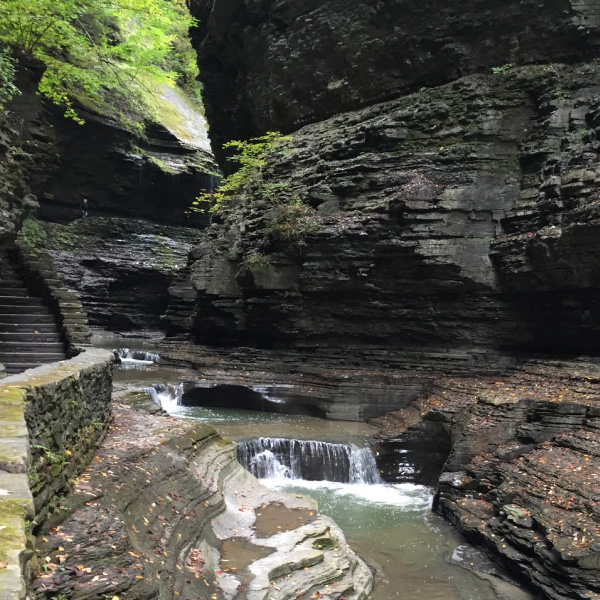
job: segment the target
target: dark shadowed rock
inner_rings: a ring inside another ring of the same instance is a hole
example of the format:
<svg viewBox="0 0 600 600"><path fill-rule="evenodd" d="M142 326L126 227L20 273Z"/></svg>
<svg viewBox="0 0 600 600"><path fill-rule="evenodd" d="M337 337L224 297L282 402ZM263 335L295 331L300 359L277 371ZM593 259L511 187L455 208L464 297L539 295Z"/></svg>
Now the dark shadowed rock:
<svg viewBox="0 0 600 600"><path fill-rule="evenodd" d="M424 87L436 86L476 72L485 72L510 64L518 65L545 62L577 62L596 56L600 42L600 13L595 0L565 0L541 3L536 0L509 0L499 3L492 0L451 0L440 3L436 0L299 0L295 1L253 0L192 0L191 9L201 22L196 34L200 70L215 151L227 140L244 138L271 130L291 131L308 122L315 122L358 107L372 104Z"/></svg>
<svg viewBox="0 0 600 600"><path fill-rule="evenodd" d="M312 349L335 346L383 348L395 352L439 349L440 356L472 348L512 351L522 349L600 351L597 272L595 160L597 143L591 115L600 84L600 63L592 62L572 68L559 65L516 68L500 74L478 75L303 127L272 156L270 165L234 204L235 210L216 217L191 256L192 262L174 281L168 318L173 332L192 330L200 342ZM551 169L579 188L550 206L546 172ZM548 259L538 258L533 249L543 243L548 247ZM588 164L574 174L572 165Z"/></svg>

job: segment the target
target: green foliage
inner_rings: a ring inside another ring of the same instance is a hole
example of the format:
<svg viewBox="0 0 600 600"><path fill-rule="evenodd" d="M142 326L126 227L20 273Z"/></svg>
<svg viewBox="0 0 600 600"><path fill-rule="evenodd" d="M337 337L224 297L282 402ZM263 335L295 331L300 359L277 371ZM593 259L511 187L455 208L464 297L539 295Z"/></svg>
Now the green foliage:
<svg viewBox="0 0 600 600"><path fill-rule="evenodd" d="M15 61L9 48L0 49L0 112L4 109L5 104L9 101L16 95L21 93L15 85Z"/></svg>
<svg viewBox="0 0 600 600"><path fill-rule="evenodd" d="M284 136L277 132L268 132L264 135L244 141L234 140L227 142L222 148L227 149L232 149L236 152L228 159L239 164L239 168L233 173L224 178L216 192L200 194L189 209L198 212L204 212L208 209L211 213L223 210L234 195L252 182L260 177L263 167L266 166L269 155L276 150L278 146L293 139L291 136Z"/></svg>
<svg viewBox="0 0 600 600"><path fill-rule="evenodd" d="M174 254L172 249L163 237L159 235L153 235L157 243L155 249L156 255L160 264L165 267L169 269L174 269L176 266Z"/></svg>
<svg viewBox="0 0 600 600"><path fill-rule="evenodd" d="M282 194L289 190L291 186L290 182L280 182L267 182L260 185L258 189L258 192L262 198L262 199L273 203L278 201L281 198Z"/></svg>
<svg viewBox="0 0 600 600"><path fill-rule="evenodd" d="M269 257L255 250L248 253L244 258L244 263L251 271L258 272L262 272L270 270L272 266L270 257Z"/></svg>
<svg viewBox="0 0 600 600"><path fill-rule="evenodd" d="M493 74L500 74L504 73L512 68L513 68L514 64L508 63L501 66L491 68Z"/></svg>
<svg viewBox="0 0 600 600"><path fill-rule="evenodd" d="M143 94L147 92L142 75L151 75L156 79L172 85L179 79L187 81L195 75L192 60L193 52L187 36L193 21L183 0L1 0L0 5L0 41L43 63L45 70L39 84L39 92L57 105L64 107L66 116L81 122L73 107L74 100L97 109L112 109L117 117L134 108Z"/></svg>
<svg viewBox="0 0 600 600"><path fill-rule="evenodd" d="M39 222L33 219L26 219L23 224L18 237L31 249L38 249L47 247L48 241L47 233L39 223Z"/></svg>
<svg viewBox="0 0 600 600"><path fill-rule="evenodd" d="M48 472L52 477L56 477L63 471L69 460L69 454L65 451L55 452L44 446L32 444L31 449L40 451L42 453L38 460L42 466L47 466ZM31 470L29 474L30 480L34 477Z"/></svg>

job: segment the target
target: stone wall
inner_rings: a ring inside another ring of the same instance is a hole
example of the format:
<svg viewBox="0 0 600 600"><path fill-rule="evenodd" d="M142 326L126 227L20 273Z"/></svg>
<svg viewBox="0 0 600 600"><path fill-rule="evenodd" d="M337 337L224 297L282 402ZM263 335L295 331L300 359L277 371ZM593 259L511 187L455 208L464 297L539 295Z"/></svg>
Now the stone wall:
<svg viewBox="0 0 600 600"><path fill-rule="evenodd" d="M25 598L29 567L27 563L32 553L27 537L32 525L44 519L52 509L53 499L67 487L89 461L96 446L103 435L110 417L113 354L106 350L88 349L71 360L43 366L3 379L0 388L0 597L9 600Z"/></svg>

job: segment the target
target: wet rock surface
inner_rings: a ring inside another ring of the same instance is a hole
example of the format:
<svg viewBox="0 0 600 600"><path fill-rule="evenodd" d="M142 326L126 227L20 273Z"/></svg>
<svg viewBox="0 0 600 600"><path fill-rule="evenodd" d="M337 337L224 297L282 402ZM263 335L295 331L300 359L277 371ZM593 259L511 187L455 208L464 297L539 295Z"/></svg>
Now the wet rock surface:
<svg viewBox="0 0 600 600"><path fill-rule="evenodd" d="M466 537L543 597L554 600L594 598L600 593L598 538L600 534L599 493L600 439L597 420L600 391L598 385L600 373L596 362L529 361L515 372L494 378L441 378L435 382L433 392L414 404L419 416L402 412L371 421L379 426L385 438L394 439L401 431L424 432L442 427L453 443L439 479L435 509L454 524Z"/></svg>
<svg viewBox="0 0 600 600"><path fill-rule="evenodd" d="M78 478L72 494L66 499L66 511L60 524L42 533L40 541L41 566L33 587L40 598L51 598L63 593L71 598L102 598L117 595L133 598L226 598L249 599L308 597L366 599L372 585L370 570L349 550L337 525L317 513L313 501L303 497L288 496L265 489L235 462L235 445L220 438L212 428L175 419L144 414L122 404L116 404L114 421L104 444L85 473ZM313 542L326 538L332 543L318 549Z"/></svg>
<svg viewBox="0 0 600 600"><path fill-rule="evenodd" d="M435 358L431 358L430 370L419 371L384 369L377 362L377 357L349 357L342 352L329 351L313 356L300 356L295 352L258 350L253 348L222 349L199 346L180 340L166 340L157 346L163 364L196 369L200 375L190 387L186 386L182 402L189 405L238 407L261 411L311 415L331 419L360 421L405 407L429 388L437 372L434 368ZM402 357L397 364L397 369L406 369L411 357Z"/></svg>

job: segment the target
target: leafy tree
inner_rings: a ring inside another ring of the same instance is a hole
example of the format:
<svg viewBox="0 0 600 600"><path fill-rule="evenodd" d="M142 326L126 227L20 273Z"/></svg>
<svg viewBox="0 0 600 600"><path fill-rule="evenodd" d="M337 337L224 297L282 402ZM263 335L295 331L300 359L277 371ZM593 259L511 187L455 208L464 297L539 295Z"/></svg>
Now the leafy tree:
<svg viewBox="0 0 600 600"><path fill-rule="evenodd" d="M18 88L14 85L15 75L15 60L12 56L9 48L0 49L0 112L6 103L19 92Z"/></svg>
<svg viewBox="0 0 600 600"><path fill-rule="evenodd" d="M193 51L186 35L193 21L183 0L1 0L0 5L0 41L43 63L45 68L39 87L40 92L56 104L65 107L65 115L81 122L73 107L74 99L91 108L127 112L138 104L140 96L148 91L148 77L155 81L174 84L178 78L188 77ZM185 55L185 60L174 60L173 53L177 44L179 54ZM169 69L185 63L185 73Z"/></svg>

